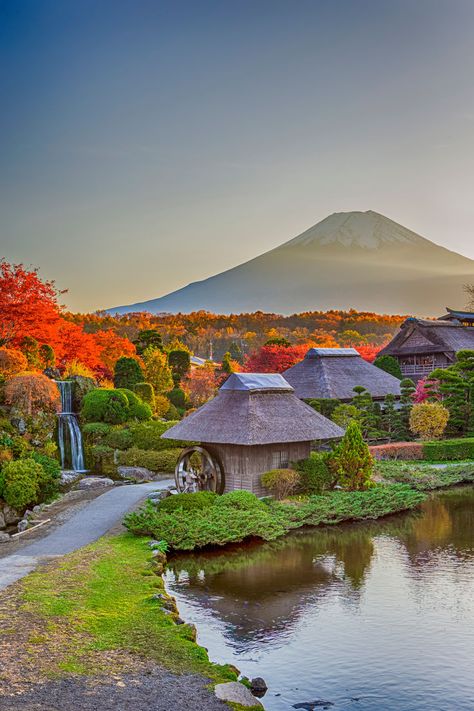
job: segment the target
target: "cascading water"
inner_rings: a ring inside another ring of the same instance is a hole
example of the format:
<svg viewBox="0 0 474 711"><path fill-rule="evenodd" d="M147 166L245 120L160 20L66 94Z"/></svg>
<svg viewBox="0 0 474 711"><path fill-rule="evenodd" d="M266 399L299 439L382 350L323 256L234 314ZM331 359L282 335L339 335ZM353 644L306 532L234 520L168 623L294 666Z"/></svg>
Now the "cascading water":
<svg viewBox="0 0 474 711"><path fill-rule="evenodd" d="M58 437L61 460L61 465L63 469L71 468L75 471L85 471L82 437L78 421L77 416L73 411L72 402L72 381L56 381L61 397L61 411L58 416Z"/></svg>

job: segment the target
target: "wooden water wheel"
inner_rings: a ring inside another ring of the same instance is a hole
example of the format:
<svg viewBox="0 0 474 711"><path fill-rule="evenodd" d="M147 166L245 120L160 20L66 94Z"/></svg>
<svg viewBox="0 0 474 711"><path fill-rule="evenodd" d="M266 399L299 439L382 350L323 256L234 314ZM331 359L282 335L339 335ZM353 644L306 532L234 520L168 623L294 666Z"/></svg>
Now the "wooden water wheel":
<svg viewBox="0 0 474 711"><path fill-rule="evenodd" d="M222 494L224 489L224 472L217 458L209 453L205 448L198 446L192 446L184 450L179 457L175 470L175 480L178 493L191 493L201 491L210 491L218 494Z"/></svg>

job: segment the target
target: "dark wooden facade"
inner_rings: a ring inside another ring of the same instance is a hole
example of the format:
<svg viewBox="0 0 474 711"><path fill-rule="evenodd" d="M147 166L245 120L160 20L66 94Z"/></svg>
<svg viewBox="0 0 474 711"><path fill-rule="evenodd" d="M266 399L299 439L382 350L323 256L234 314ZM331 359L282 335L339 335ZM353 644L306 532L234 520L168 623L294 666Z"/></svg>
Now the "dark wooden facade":
<svg viewBox="0 0 474 711"><path fill-rule="evenodd" d="M390 355L397 359L400 364L403 376L417 381L428 376L436 368L446 368L454 362L457 352L465 349L474 350L474 329L469 326L464 326L458 319L440 320L426 320L414 318L408 318L401 326L399 330L390 343L380 353Z"/></svg>

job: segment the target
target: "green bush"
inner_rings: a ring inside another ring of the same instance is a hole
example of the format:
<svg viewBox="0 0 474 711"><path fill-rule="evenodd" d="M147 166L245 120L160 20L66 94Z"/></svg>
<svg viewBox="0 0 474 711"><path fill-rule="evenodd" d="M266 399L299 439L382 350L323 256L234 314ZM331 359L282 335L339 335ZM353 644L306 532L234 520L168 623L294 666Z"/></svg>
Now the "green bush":
<svg viewBox="0 0 474 711"><path fill-rule="evenodd" d="M0 496L11 506L16 509L21 511L32 505L36 504L39 500L41 485L44 480L45 474L42 465L30 458L8 462L3 465L0 475Z"/></svg>
<svg viewBox="0 0 474 711"><path fill-rule="evenodd" d="M331 419L334 411L340 404L340 400L336 399L322 398L316 399L307 399L306 402L308 404L316 411L328 418Z"/></svg>
<svg viewBox="0 0 474 711"><path fill-rule="evenodd" d="M459 439L445 440L429 442L423 442L423 456L425 460L432 461L452 461L470 459L474 459L474 438L461 438Z"/></svg>
<svg viewBox="0 0 474 711"><path fill-rule="evenodd" d="M139 399L136 394L130 390L124 389L94 389L87 393L84 398L81 414L82 418L87 422L92 423L103 422L113 424L121 424L133 420L146 420L150 419L152 415L150 407Z"/></svg>
<svg viewBox="0 0 474 711"><path fill-rule="evenodd" d="M140 449L156 451L187 446L186 443L175 440L162 439L161 435L171 427L178 423L175 421L149 421L141 423L133 423L128 426L133 436L133 440L134 446Z"/></svg>
<svg viewBox="0 0 474 711"><path fill-rule="evenodd" d="M154 410L155 394L153 386L151 383L143 382L139 382L134 385L133 390L136 394L142 401L146 403Z"/></svg>
<svg viewBox="0 0 474 711"><path fill-rule="evenodd" d="M203 509L213 505L219 497L215 493L207 491L202 491L202 492L178 494L166 497L159 502L158 507L160 511L172 512L178 509L185 511L194 511Z"/></svg>
<svg viewBox="0 0 474 711"><path fill-rule="evenodd" d="M309 494L320 494L327 490L332 489L337 482L337 478L331 471L328 464L331 454L328 452L311 452L309 458L300 461L296 463L295 467L299 474L301 492Z"/></svg>
<svg viewBox="0 0 474 711"><path fill-rule="evenodd" d="M86 441L92 444L98 444L103 442L106 437L112 429L112 426L108 424L100 422L87 422L82 427L82 433Z"/></svg>
<svg viewBox="0 0 474 711"><path fill-rule="evenodd" d="M196 507L188 504L186 509L181 506L174 509L172 501L178 497L174 496L164 500L157 506L149 501L140 510L125 516L125 525L132 532L138 535L152 536L158 540L165 540L172 550L191 550L209 545L223 545L242 541L253 536L269 541L283 535L292 529L307 525L328 525L347 520L370 519L415 507L425 499L426 495L403 484L383 485L366 491L350 492L334 491L322 496L313 496L302 505L261 502L248 492L233 492L220 497L202 499L201 494L188 494L186 501L193 497L200 497L201 504ZM238 500L239 506L233 505ZM240 498L238 494L246 494Z"/></svg>
<svg viewBox="0 0 474 711"><path fill-rule="evenodd" d="M85 455L87 468L98 474L113 476L116 474L116 465L114 461L114 451L112 448L102 444L95 444L85 448Z"/></svg>
<svg viewBox="0 0 474 711"><path fill-rule="evenodd" d="M376 357L373 364L380 369L392 375L402 381L403 376L400 365L397 359L392 356L388 355L383 355Z"/></svg>
<svg viewBox="0 0 474 711"><path fill-rule="evenodd" d="M127 421L132 420L137 420L141 421L150 420L152 416L152 411L149 405L141 400L134 391L124 388L122 388L116 391L125 395L128 401L128 412Z"/></svg>
<svg viewBox="0 0 474 711"><path fill-rule="evenodd" d="M159 451L147 450L143 450L135 447L129 449L118 453L118 464L126 466L138 466L146 468L154 472L174 473L176 464L182 450L180 449L168 449Z"/></svg>
<svg viewBox="0 0 474 711"><path fill-rule="evenodd" d="M41 466L43 470L43 474L39 481L39 501L47 501L53 498L59 491L59 486L61 474L61 468L58 460L38 452L33 452L31 458Z"/></svg>
<svg viewBox="0 0 474 711"><path fill-rule="evenodd" d="M143 382L143 371L139 364L135 358L127 357L123 356L117 360L114 370L114 384L115 388L133 388L136 383Z"/></svg>
<svg viewBox="0 0 474 711"><path fill-rule="evenodd" d="M286 530L284 526L266 507L262 509L255 507L244 509L226 506L209 506L199 510L191 510L161 511L148 502L140 511L125 516L125 525L131 531L140 535L151 535L158 540L165 540L173 550L191 550L209 545L224 545L231 542L239 542L250 537L257 537L267 540L272 540L284 534Z"/></svg>
<svg viewBox="0 0 474 711"><path fill-rule="evenodd" d="M246 490L234 490L216 498L215 503L216 506L221 506L240 509L260 508L265 507L265 503L259 499L256 495Z"/></svg>
<svg viewBox="0 0 474 711"><path fill-rule="evenodd" d="M186 395L183 389L179 387L176 387L169 391L166 395L172 404L177 408L184 408L186 400Z"/></svg>
<svg viewBox="0 0 474 711"><path fill-rule="evenodd" d="M124 393L116 390L108 389L94 389L85 395L81 412L82 419L88 422L104 422L112 424L119 424L125 422L128 416L128 399Z"/></svg>
<svg viewBox="0 0 474 711"><path fill-rule="evenodd" d="M261 477L261 484L279 499L285 499L296 491L300 482L298 472L293 469L285 468L287 469L275 469L264 473Z"/></svg>
<svg viewBox="0 0 474 711"><path fill-rule="evenodd" d="M123 450L128 449L134 445L133 434L129 428L125 426L117 426L110 430L104 441L107 446L115 449L119 449Z"/></svg>

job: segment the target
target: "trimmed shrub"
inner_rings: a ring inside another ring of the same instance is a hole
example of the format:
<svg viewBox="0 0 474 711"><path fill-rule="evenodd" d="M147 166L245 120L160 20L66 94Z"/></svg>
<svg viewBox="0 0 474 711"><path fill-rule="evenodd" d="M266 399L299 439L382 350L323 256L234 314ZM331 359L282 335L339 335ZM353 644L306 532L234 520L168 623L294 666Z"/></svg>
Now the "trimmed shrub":
<svg viewBox="0 0 474 711"><path fill-rule="evenodd" d="M187 493L183 493L169 496L159 502L158 507L159 510L168 512L175 511L178 509L185 511L193 511L205 509L213 505L219 497L215 493L207 491L201 491L203 492Z"/></svg>
<svg viewBox="0 0 474 711"><path fill-rule="evenodd" d="M82 418L87 422L104 422L112 424L121 424L134 419L139 420L146 420L151 418L151 411L149 406L141 401L131 390L125 389L94 389L85 395L81 412Z"/></svg>
<svg viewBox="0 0 474 711"><path fill-rule="evenodd" d="M450 461L474 459L474 438L463 438L461 439L456 439L431 442L424 442L421 446L423 450L424 458L429 461Z"/></svg>
<svg viewBox="0 0 474 711"><path fill-rule="evenodd" d="M440 402L422 402L414 405L411 411L409 421L411 431L423 440L437 439L442 435L446 428L449 417L449 411Z"/></svg>
<svg viewBox="0 0 474 711"><path fill-rule="evenodd" d="M306 402L308 404L316 411L328 418L331 419L334 411L340 404L340 400L336 399L322 398L317 399L307 399Z"/></svg>
<svg viewBox="0 0 474 711"><path fill-rule="evenodd" d="M42 465L30 458L8 462L3 465L0 475L0 495L10 506L21 511L29 506L37 503L39 499L41 481L42 483L45 475Z"/></svg>
<svg viewBox="0 0 474 711"><path fill-rule="evenodd" d="M143 382L139 382L134 385L133 390L138 397L144 402L148 404L151 408L153 410L155 406L155 394L153 386L151 383Z"/></svg>
<svg viewBox="0 0 474 711"><path fill-rule="evenodd" d="M339 484L345 488L358 491L363 490L372 485L372 481L371 477L373 469L374 461L367 444L364 442L359 425L353 420L349 425L341 442L335 449L328 461L328 464L331 470L337 478Z"/></svg>
<svg viewBox="0 0 474 711"><path fill-rule="evenodd" d="M295 492L300 482L300 478L298 472L293 469L275 469L264 473L261 477L261 485L272 492L276 498L280 500L286 498Z"/></svg>
<svg viewBox="0 0 474 711"><path fill-rule="evenodd" d="M217 497L213 503L217 506L221 506L239 509L243 509L260 508L265 507L265 503L258 498L255 494L245 490L236 490Z"/></svg>
<svg viewBox="0 0 474 711"><path fill-rule="evenodd" d="M333 488L337 480L334 474L330 469L328 465L330 457L330 453L316 452L311 452L309 458L300 461L296 463L295 467L299 475L299 488L303 493L312 494L321 494L322 492Z"/></svg>
<svg viewBox="0 0 474 711"><path fill-rule="evenodd" d="M380 369L392 375L402 381L403 376L400 365L397 359L392 356L388 355L381 355L376 357L373 364Z"/></svg>
<svg viewBox="0 0 474 711"><path fill-rule="evenodd" d="M143 372L142 368L135 358L123 356L116 361L114 372L114 377L113 379L115 388L133 388L136 384L144 381Z"/></svg>
<svg viewBox="0 0 474 711"><path fill-rule="evenodd" d="M177 408L184 408L186 400L186 395L183 389L179 387L175 387L170 391L166 395L170 402Z"/></svg>
<svg viewBox="0 0 474 711"><path fill-rule="evenodd" d="M117 390L125 395L128 401L128 415L127 420L131 420L135 419L141 421L146 420L150 420L152 416L152 412L150 406L144 402L131 390L124 388L122 388Z"/></svg>
<svg viewBox="0 0 474 711"><path fill-rule="evenodd" d="M85 395L81 412L82 418L87 422L106 422L112 424L119 424L125 422L128 418L129 403L125 394L121 391L109 389L94 389Z"/></svg>
<svg viewBox="0 0 474 711"><path fill-rule="evenodd" d="M424 445L418 442L398 442L379 445L369 446L369 451L376 460L422 460L424 457Z"/></svg>
<svg viewBox="0 0 474 711"><path fill-rule="evenodd" d="M175 469L177 461L181 453L182 449L168 449L160 451L144 450L134 447L129 449L118 453L118 464L126 466L138 466L143 467L155 472L173 473Z"/></svg>

